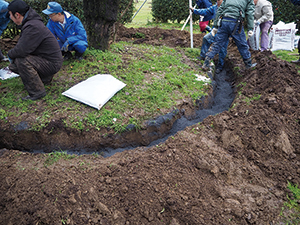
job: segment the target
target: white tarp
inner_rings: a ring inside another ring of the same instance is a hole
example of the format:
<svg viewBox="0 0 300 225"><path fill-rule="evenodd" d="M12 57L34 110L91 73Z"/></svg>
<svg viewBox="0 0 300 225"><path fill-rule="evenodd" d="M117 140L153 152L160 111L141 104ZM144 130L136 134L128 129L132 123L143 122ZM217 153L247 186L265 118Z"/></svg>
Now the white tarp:
<svg viewBox="0 0 300 225"><path fill-rule="evenodd" d="M13 72L7 67L3 68L0 70L0 79L4 80L7 79L15 77L18 77L19 75Z"/></svg>
<svg viewBox="0 0 300 225"><path fill-rule="evenodd" d="M115 78L111 75L107 74L98 74L83 81L72 87L66 91L62 93L64 95L68 97L83 103L100 110L102 106L120 90L127 85L126 84Z"/></svg>
<svg viewBox="0 0 300 225"><path fill-rule="evenodd" d="M275 25L272 25L269 35L269 46L271 50L271 51L280 50L287 50L294 51L295 33L297 32L296 25L294 22L286 24L284 22L280 21Z"/></svg>

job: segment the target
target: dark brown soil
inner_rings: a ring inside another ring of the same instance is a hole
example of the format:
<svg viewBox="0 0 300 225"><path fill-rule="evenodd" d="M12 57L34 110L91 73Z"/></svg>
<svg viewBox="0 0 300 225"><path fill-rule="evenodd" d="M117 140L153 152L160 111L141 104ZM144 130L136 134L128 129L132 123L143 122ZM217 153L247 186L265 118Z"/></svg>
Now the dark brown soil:
<svg viewBox="0 0 300 225"><path fill-rule="evenodd" d="M217 115L207 117L202 123L191 126L171 137L163 145L147 148L142 147L116 154L108 158L91 155L84 155L71 159L62 159L49 166L49 155L25 153L16 150L0 149L0 224L111 224L115 225L144 224L196 225L201 224L279 224L281 207L287 199L287 180L295 184L300 184L300 77L294 65L280 59L270 52L252 52L253 61L259 63L254 70L245 70L240 56L235 46L231 43L226 64L234 71L237 94L230 110ZM189 34L174 31L165 31L158 28L148 29L128 29L122 28L116 37L116 41L132 39L131 35L137 32L146 34L144 39L137 42L151 44L162 44L177 46L179 42L187 44L179 46L189 47Z"/></svg>

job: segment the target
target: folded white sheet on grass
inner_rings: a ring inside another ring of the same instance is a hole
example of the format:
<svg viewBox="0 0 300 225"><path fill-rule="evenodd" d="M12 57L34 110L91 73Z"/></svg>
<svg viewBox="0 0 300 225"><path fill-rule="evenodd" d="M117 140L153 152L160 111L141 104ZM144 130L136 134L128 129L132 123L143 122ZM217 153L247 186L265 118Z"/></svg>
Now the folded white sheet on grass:
<svg viewBox="0 0 300 225"><path fill-rule="evenodd" d="M3 68L0 70L0 79L4 80L7 79L15 77L18 77L19 75L13 72L7 67Z"/></svg>
<svg viewBox="0 0 300 225"><path fill-rule="evenodd" d="M120 90L127 85L126 84L115 78L111 75L107 74L98 74L83 81L72 87L66 91L62 93L64 95L68 97L83 103L100 110L102 106Z"/></svg>

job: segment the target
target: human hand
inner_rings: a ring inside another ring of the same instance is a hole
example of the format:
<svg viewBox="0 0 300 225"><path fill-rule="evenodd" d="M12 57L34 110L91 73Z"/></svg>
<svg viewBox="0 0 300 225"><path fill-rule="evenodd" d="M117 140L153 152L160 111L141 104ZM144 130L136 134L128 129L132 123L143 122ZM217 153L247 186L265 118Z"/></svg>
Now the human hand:
<svg viewBox="0 0 300 225"><path fill-rule="evenodd" d="M61 51L63 51L67 52L68 50L68 45L69 47L68 39L63 45L61 48Z"/></svg>
<svg viewBox="0 0 300 225"><path fill-rule="evenodd" d="M191 6L190 9L192 12L193 14L194 10Z"/></svg>
<svg viewBox="0 0 300 225"><path fill-rule="evenodd" d="M261 25L260 24L260 22L258 20L254 20L254 22L255 26Z"/></svg>
<svg viewBox="0 0 300 225"><path fill-rule="evenodd" d="M8 56L7 56L10 63L11 63L11 64L15 61L12 59Z"/></svg>
<svg viewBox="0 0 300 225"><path fill-rule="evenodd" d="M248 36L251 37L253 36L253 31L251 30L248 31Z"/></svg>
<svg viewBox="0 0 300 225"><path fill-rule="evenodd" d="M211 32L213 37L214 36L215 36L218 30L219 29L213 28Z"/></svg>

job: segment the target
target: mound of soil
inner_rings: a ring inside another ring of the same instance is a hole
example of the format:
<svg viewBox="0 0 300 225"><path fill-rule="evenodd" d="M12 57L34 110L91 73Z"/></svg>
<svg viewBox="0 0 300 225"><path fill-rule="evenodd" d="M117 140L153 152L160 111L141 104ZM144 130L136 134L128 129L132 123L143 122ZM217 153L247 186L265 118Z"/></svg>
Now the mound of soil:
<svg viewBox="0 0 300 225"><path fill-rule="evenodd" d="M173 225L194 224L279 224L282 219L279 215L284 202L287 201L287 180L298 185L300 181L300 144L300 77L295 67L288 62L279 59L270 52L252 52L253 61L258 62L255 69L245 70L243 63L235 45L231 44L228 49L227 66L235 75L236 97L230 110L207 118L201 123L191 126L171 137L163 144L148 148L142 147L116 154L108 158L92 155L83 155L70 159L61 159L56 155L34 154L5 149L0 150L0 224L140 224L166 224ZM176 31L165 31L172 40L155 35L158 29L126 29L116 35L116 40L133 37L127 34L146 33L143 43L163 44L168 45L182 39L188 43L189 35Z"/></svg>
<svg viewBox="0 0 300 225"><path fill-rule="evenodd" d="M164 29L157 27L149 29L150 28L127 28L121 24L119 24L116 29L117 31L115 36L115 40L118 41L132 42L135 44L146 44L158 46L165 45L171 47L191 47L190 37L190 33L184 30L182 31L173 29L169 30ZM202 43L202 39L205 34L193 34L193 47L197 48L201 47Z"/></svg>

